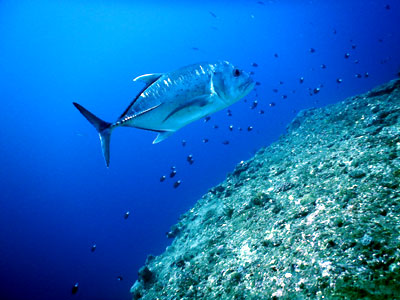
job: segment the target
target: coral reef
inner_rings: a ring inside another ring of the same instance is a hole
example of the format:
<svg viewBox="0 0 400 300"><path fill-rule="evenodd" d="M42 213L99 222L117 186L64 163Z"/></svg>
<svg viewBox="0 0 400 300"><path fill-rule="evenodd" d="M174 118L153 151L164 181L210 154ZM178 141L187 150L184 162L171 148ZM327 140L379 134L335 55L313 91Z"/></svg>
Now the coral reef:
<svg viewBox="0 0 400 300"><path fill-rule="evenodd" d="M174 238L173 243L159 257L149 256L139 273L139 278L131 289L133 299L153 300L160 299L373 299L400 299L400 105L400 80L394 80L367 93L327 107L301 111L288 127L287 133L275 143L261 150L250 160L239 164L223 183L213 188L189 211L182 215L178 223L171 228L170 236Z"/></svg>

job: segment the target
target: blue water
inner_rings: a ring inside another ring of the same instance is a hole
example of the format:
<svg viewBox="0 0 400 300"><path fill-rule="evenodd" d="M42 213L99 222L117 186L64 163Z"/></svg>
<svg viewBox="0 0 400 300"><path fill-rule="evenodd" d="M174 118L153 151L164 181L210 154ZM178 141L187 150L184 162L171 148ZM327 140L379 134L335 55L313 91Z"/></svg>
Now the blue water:
<svg viewBox="0 0 400 300"><path fill-rule="evenodd" d="M2 0L0 4L0 82L1 100L0 121L0 300L23 299L130 299L129 290L148 254L160 254L170 242L165 235L181 214L191 208L208 189L222 181L238 162L248 159L261 147L276 141L299 110L331 104L362 92L396 77L400 69L400 3L394 0L382 1L195 1L13 1ZM152 145L155 133L128 128L114 130L111 142L111 164L109 169L105 168L96 131L71 104L75 100L106 121L113 121L119 116L142 87L141 83L133 83L132 79L140 74L170 71L191 63L226 59L246 70L255 72L254 78L262 84L245 99L230 107L233 116L227 116L227 109L214 114L208 122L200 120L182 129L160 144ZM170 180L171 166L176 166L177 175ZM73 295L70 289L79 281L79 291ZM321 86L320 92L311 96L308 91ZM191 166L185 159L191 153L195 161ZM174 190L173 183L182 179L182 185ZM258 100L258 107L251 109L253 100ZM161 183L158 178L166 174L167 180ZM124 219L125 211L130 211L129 219ZM304 84L299 83L299 77L304 77ZM94 242L98 247L91 253ZM338 85L336 78L344 81Z"/></svg>

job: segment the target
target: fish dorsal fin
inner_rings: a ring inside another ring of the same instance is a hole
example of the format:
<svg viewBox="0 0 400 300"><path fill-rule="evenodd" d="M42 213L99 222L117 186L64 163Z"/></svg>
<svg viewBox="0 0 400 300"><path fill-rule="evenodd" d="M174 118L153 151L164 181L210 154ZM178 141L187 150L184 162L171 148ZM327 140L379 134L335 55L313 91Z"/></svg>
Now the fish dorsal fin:
<svg viewBox="0 0 400 300"><path fill-rule="evenodd" d="M143 82L147 84L145 85L151 85L153 83L163 75L162 73L156 73L152 74L147 74L139 76L132 80L135 82L137 81L141 81Z"/></svg>
<svg viewBox="0 0 400 300"><path fill-rule="evenodd" d="M157 73L153 74L147 74L139 76L132 80L135 82L138 81L146 82L146 86L140 91L121 115L120 118L123 118L124 116L139 98L142 93L153 83L159 78L162 76L162 73Z"/></svg>
<svg viewBox="0 0 400 300"><path fill-rule="evenodd" d="M160 142L164 140L174 133L176 131L163 131L159 133L153 142L153 144L155 144Z"/></svg>

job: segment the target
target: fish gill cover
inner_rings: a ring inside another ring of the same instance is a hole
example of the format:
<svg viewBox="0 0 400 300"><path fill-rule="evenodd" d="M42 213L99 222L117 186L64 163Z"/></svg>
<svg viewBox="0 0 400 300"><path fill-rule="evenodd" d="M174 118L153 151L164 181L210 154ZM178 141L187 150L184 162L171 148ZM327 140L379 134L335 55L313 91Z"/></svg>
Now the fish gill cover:
<svg viewBox="0 0 400 300"><path fill-rule="evenodd" d="M398 266L395 233L390 231L397 221L397 184L388 172L392 169L397 179L395 144L385 140L397 126L394 96L398 90L394 83L344 105L312 111L304 109L325 107L348 97L364 93L400 75L400 3L394 0L304 1L257 0L253 1L67 0L2 0L0 4L0 167L0 300L128 299L165 293L187 298L200 299L199 287L208 286L202 292L239 297L254 281L261 293L280 298L298 287L304 297L353 295L373 298L373 288L379 289L380 280L364 281L366 275L383 275L387 298L392 298ZM131 80L146 74L166 73L196 62L228 61L250 74L255 83L254 91L233 105L181 128L163 142L153 145L155 133L123 127L112 133L110 169L105 168L96 131L70 103L79 103L106 121L115 121L144 87L143 83ZM349 257L361 253L349 266L324 257L339 250ZM186 244L180 249L176 245L184 241L188 233L193 248L185 254ZM281 136L290 122L289 134L271 147L267 147ZM231 249L224 243L223 231L231 235ZM374 108L357 106L386 99ZM297 221L306 223L299 233L293 233ZM344 216L333 225L327 214ZM297 144L289 151L282 143L296 140ZM184 214L182 221L172 228L181 214L193 208L193 213ZM379 216L385 222L365 227ZM143 266L149 252L158 256ZM326 155L338 149L344 150L330 159ZM318 182L318 186L304 185L300 180ZM188 276L198 258L200 268ZM371 170L361 159L370 156ZM314 266L313 277L298 277L310 271ZM287 164L301 156L310 160ZM245 161L230 176L226 177L240 161ZM317 234L328 231L333 241ZM163 254L171 240L176 237L173 247ZM262 261L261 253L276 260ZM279 146L286 151L268 154ZM342 195L330 194L329 190L342 191ZM248 239L239 245L239 234ZM300 259L289 266L285 264L295 258ZM171 265L154 265L169 260ZM198 255L200 248L210 252ZM287 216L285 223L275 223ZM137 279L133 293L128 293ZM209 262L206 271L203 259ZM264 272L268 279L259 279Z"/></svg>

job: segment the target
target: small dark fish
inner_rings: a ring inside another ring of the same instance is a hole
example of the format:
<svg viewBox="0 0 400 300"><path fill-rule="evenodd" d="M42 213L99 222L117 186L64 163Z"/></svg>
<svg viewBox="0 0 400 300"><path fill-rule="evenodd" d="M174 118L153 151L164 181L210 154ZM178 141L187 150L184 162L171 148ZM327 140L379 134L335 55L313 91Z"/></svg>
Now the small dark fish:
<svg viewBox="0 0 400 300"><path fill-rule="evenodd" d="M214 129L218 129L219 127L219 126L215 124L213 127Z"/></svg>
<svg viewBox="0 0 400 300"><path fill-rule="evenodd" d="M209 139L205 138L201 141L204 143L208 143Z"/></svg>
<svg viewBox="0 0 400 300"><path fill-rule="evenodd" d="M230 131L233 131L233 125L230 125L229 128Z"/></svg>
<svg viewBox="0 0 400 300"><path fill-rule="evenodd" d="M93 244L91 247L91 252L94 252L95 251L97 246L95 245L97 244Z"/></svg>
<svg viewBox="0 0 400 300"><path fill-rule="evenodd" d="M253 130L253 127L252 126L248 126L247 131L249 131L249 132Z"/></svg>
<svg viewBox="0 0 400 300"><path fill-rule="evenodd" d="M212 17L217 18L217 15L211 11L209 11L209 13Z"/></svg>
<svg viewBox="0 0 400 300"><path fill-rule="evenodd" d="M255 99L252 104L251 109L255 109L257 107L258 103L257 99L256 101Z"/></svg>
<svg viewBox="0 0 400 300"><path fill-rule="evenodd" d="M208 122L211 118L212 117L209 116L205 117L204 122Z"/></svg>
<svg viewBox="0 0 400 300"><path fill-rule="evenodd" d="M173 186L175 188L179 187L181 183L181 180L179 180L175 182Z"/></svg>
<svg viewBox="0 0 400 300"><path fill-rule="evenodd" d="M282 85L285 83L282 81L280 81L279 84Z"/></svg>
<svg viewBox="0 0 400 300"><path fill-rule="evenodd" d="M184 148L186 145L186 140L182 140L182 142L181 143Z"/></svg>
<svg viewBox="0 0 400 300"><path fill-rule="evenodd" d="M128 210L124 215L124 219L128 219L128 218L130 214L130 213Z"/></svg>
<svg viewBox="0 0 400 300"><path fill-rule="evenodd" d="M350 55L349 53L345 53L344 58L347 59L351 56Z"/></svg>
<svg viewBox="0 0 400 300"><path fill-rule="evenodd" d="M368 78L369 77L369 73L367 71L364 75L365 78Z"/></svg>
<svg viewBox="0 0 400 300"><path fill-rule="evenodd" d="M261 1L256 2L261 5L265 5L265 3Z"/></svg>
<svg viewBox="0 0 400 300"><path fill-rule="evenodd" d="M320 88L318 87L316 88L314 88L313 92L314 94L318 94L320 92Z"/></svg>
<svg viewBox="0 0 400 300"><path fill-rule="evenodd" d="M196 47L192 47L192 50L197 51L200 49Z"/></svg>
<svg viewBox="0 0 400 300"><path fill-rule="evenodd" d="M351 44L353 45L351 46L353 50L356 49L357 46L355 44Z"/></svg>
<svg viewBox="0 0 400 300"><path fill-rule="evenodd" d="M168 238L175 238L177 235L177 231L171 230L172 231L166 232L167 239Z"/></svg>
<svg viewBox="0 0 400 300"><path fill-rule="evenodd" d="M382 43L384 41L382 40L384 39L380 38L379 37L378 42Z"/></svg>
<svg viewBox="0 0 400 300"><path fill-rule="evenodd" d="M282 97L281 95L282 99L287 99L287 95L282 95Z"/></svg>
<svg viewBox="0 0 400 300"><path fill-rule="evenodd" d="M192 154L191 154L187 156L187 161L190 163L188 164L193 164L194 163L193 156Z"/></svg>
<svg viewBox="0 0 400 300"><path fill-rule="evenodd" d="M240 127L238 127L238 131L242 131L242 128Z"/></svg>
<svg viewBox="0 0 400 300"><path fill-rule="evenodd" d="M321 64L321 69L326 69L326 65L325 64Z"/></svg>
<svg viewBox="0 0 400 300"><path fill-rule="evenodd" d="M160 182L164 182L166 180L166 176L164 175L160 177Z"/></svg>
<svg viewBox="0 0 400 300"><path fill-rule="evenodd" d="M264 110L260 110L259 113L260 114L264 114Z"/></svg>
<svg viewBox="0 0 400 300"><path fill-rule="evenodd" d="M228 145L230 143L229 140L226 140L222 142L224 145Z"/></svg>
<svg viewBox="0 0 400 300"><path fill-rule="evenodd" d="M360 63L359 62L359 60L357 59L353 62L356 64Z"/></svg>
<svg viewBox="0 0 400 300"><path fill-rule="evenodd" d="M227 116L232 116L232 114L231 110L228 109L227 112Z"/></svg>
<svg viewBox="0 0 400 300"><path fill-rule="evenodd" d="M254 71L250 71L249 73L250 75L254 75L256 73Z"/></svg>
<svg viewBox="0 0 400 300"><path fill-rule="evenodd" d="M272 102L268 105L271 107L277 106L276 105L276 103L274 102Z"/></svg>
<svg viewBox="0 0 400 300"><path fill-rule="evenodd" d="M315 53L316 50L314 48L310 48L310 53Z"/></svg>
<svg viewBox="0 0 400 300"><path fill-rule="evenodd" d="M280 57L279 56L278 53L275 53L274 56L276 58Z"/></svg>
<svg viewBox="0 0 400 300"><path fill-rule="evenodd" d="M80 283L75 283L73 287L72 288L71 292L72 294L76 294L78 292L79 284Z"/></svg>
<svg viewBox="0 0 400 300"><path fill-rule="evenodd" d="M341 78L337 78L336 81L338 84L342 83L343 80Z"/></svg>
<svg viewBox="0 0 400 300"><path fill-rule="evenodd" d="M277 90L276 88L272 90L274 93L278 93L278 88Z"/></svg>
<svg viewBox="0 0 400 300"><path fill-rule="evenodd" d="M256 86L260 86L262 84L260 82L256 82Z"/></svg>
<svg viewBox="0 0 400 300"><path fill-rule="evenodd" d="M385 4L385 9L388 10L392 9L391 8L391 7L388 3L386 6Z"/></svg>
<svg viewBox="0 0 400 300"><path fill-rule="evenodd" d="M171 171L170 176L170 178L173 178L176 174L177 173L176 170L172 170L174 171Z"/></svg>
<svg viewBox="0 0 400 300"><path fill-rule="evenodd" d="M258 67L258 64L255 62L254 61L251 65L251 66L256 67Z"/></svg>
<svg viewBox="0 0 400 300"><path fill-rule="evenodd" d="M123 279L123 277L121 276L117 276L117 280L120 281L124 280Z"/></svg>
<svg viewBox="0 0 400 300"><path fill-rule="evenodd" d="M301 85L304 81L304 77L300 77L299 81Z"/></svg>
<svg viewBox="0 0 400 300"><path fill-rule="evenodd" d="M356 74L355 77L358 78L362 78L362 75L360 74Z"/></svg>

